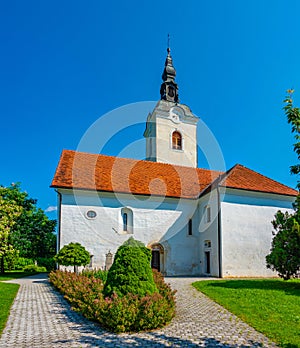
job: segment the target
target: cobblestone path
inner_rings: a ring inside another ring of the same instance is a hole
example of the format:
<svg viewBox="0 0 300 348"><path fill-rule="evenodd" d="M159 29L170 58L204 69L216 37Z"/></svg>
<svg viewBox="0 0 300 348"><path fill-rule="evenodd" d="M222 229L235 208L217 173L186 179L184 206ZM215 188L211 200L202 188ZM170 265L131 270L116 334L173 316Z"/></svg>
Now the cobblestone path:
<svg viewBox="0 0 300 348"><path fill-rule="evenodd" d="M177 295L177 315L170 325L161 330L145 333L116 335L101 329L98 325L87 320L71 310L69 305L60 294L53 290L45 276L35 276L27 278L11 281L22 284L15 300L5 329L0 339L0 348L32 348L107 347L232 347L277 347L274 343L270 342L267 338L253 329L224 309L193 288L190 284L199 278L166 278L172 287L178 290Z"/></svg>

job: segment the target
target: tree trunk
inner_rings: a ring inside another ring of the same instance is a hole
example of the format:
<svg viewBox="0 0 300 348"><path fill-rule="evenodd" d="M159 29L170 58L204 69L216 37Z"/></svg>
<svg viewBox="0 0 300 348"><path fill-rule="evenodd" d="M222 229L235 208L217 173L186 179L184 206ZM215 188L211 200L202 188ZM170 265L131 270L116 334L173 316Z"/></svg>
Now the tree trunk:
<svg viewBox="0 0 300 348"><path fill-rule="evenodd" d="M4 256L2 256L0 260L0 273L3 274L5 273L4 266Z"/></svg>

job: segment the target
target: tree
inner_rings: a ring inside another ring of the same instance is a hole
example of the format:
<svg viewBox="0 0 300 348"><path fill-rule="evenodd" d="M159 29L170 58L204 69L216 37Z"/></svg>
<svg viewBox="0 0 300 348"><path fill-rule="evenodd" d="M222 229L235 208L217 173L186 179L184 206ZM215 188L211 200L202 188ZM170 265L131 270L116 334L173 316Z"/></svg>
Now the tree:
<svg viewBox="0 0 300 348"><path fill-rule="evenodd" d="M64 246L58 253L58 254L54 256L54 260L60 265L67 266L74 266L74 272L78 273L77 272L77 266L86 266L90 261L90 255L88 251L79 243L68 243L70 244Z"/></svg>
<svg viewBox="0 0 300 348"><path fill-rule="evenodd" d="M295 212L292 214L284 213L278 211L272 223L275 230L273 233L274 237L272 241L272 245L270 254L266 256L267 267L277 271L280 277L286 280L290 279L292 277L300 277L300 196L298 193L294 206ZM292 131L295 135L294 151L297 155L299 162L300 158L300 112L299 108L293 106L293 102L292 98L293 90L288 90L288 95L284 101L286 104L284 108L288 123L292 125ZM300 163L290 167L291 174L299 175L300 171ZM298 179L297 184L297 188L300 189L300 183Z"/></svg>
<svg viewBox="0 0 300 348"><path fill-rule="evenodd" d="M24 209L23 213L18 219L18 224L16 224L13 230L14 244L20 251L20 256L23 257L35 259L43 257L44 258L52 258L56 253L56 237L55 233L56 220L51 220L47 217L42 209L34 207L30 209Z"/></svg>
<svg viewBox="0 0 300 348"><path fill-rule="evenodd" d="M0 271L3 275L4 271L4 261L6 257L10 259L17 255L18 251L14 247L12 240L12 229L18 218L22 212L22 208L14 201L7 201L2 195L4 188L0 187Z"/></svg>
<svg viewBox="0 0 300 348"><path fill-rule="evenodd" d="M36 207L37 200L30 198L27 192L21 191L20 184L19 183L6 187L1 187L0 196L9 204L15 205L21 208L21 213L16 218L11 230L11 241L15 249L19 250L19 255L23 257L35 259L39 257L49 258L54 256L56 252L56 237L55 232L56 220L49 219L42 209Z"/></svg>
<svg viewBox="0 0 300 348"><path fill-rule="evenodd" d="M115 292L118 296L122 296L131 293L143 296L147 294L151 294L158 291L154 281L150 262L152 254L150 249L146 248L142 242L137 241L130 237L125 243L118 248L112 267L109 269L106 283L103 292L105 296L110 296Z"/></svg>
<svg viewBox="0 0 300 348"><path fill-rule="evenodd" d="M271 253L266 257L267 263L267 267L277 271L280 277L286 280L299 275L300 263L299 251L300 245L300 233L299 224L294 215L287 212L283 213L279 210L275 216L275 220L272 223L277 233L274 232L274 236L272 243Z"/></svg>

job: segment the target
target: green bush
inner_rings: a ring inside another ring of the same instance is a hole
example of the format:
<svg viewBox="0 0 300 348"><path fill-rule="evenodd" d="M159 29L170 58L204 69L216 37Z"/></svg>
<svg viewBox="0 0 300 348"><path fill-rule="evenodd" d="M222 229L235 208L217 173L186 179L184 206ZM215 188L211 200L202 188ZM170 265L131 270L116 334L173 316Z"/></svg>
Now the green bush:
<svg viewBox="0 0 300 348"><path fill-rule="evenodd" d="M28 265L26 266L25 266L23 270L24 270L24 272L40 273L47 272L47 269L46 268L42 266L32 265Z"/></svg>
<svg viewBox="0 0 300 348"><path fill-rule="evenodd" d="M17 250L13 250L5 255L3 259L4 263L4 269L6 269L10 271L15 269L15 265L17 261L19 258L19 251Z"/></svg>
<svg viewBox="0 0 300 348"><path fill-rule="evenodd" d="M110 297L103 298L103 281L92 276L78 275L76 273L68 272L56 271L50 273L49 277L50 281L65 297L71 304L73 309L80 312L87 318L98 322L104 327L113 332L128 332L148 330L159 328L169 323L175 314L175 291L172 291L169 285L165 283L161 274L157 271L153 271L153 276L158 292L144 296L130 293L121 297L115 293Z"/></svg>
<svg viewBox="0 0 300 348"><path fill-rule="evenodd" d="M30 258L18 257L14 260L12 267L8 267L8 265L6 265L6 269L20 270L24 270L24 268L30 265L35 265L35 260ZM46 258L38 257L36 260L37 264L41 267L45 267L47 271L50 271L55 269L56 264L53 258Z"/></svg>
<svg viewBox="0 0 300 348"><path fill-rule="evenodd" d="M87 277L90 278L100 279L105 284L107 277L108 271L99 269L100 270L83 270L81 273L82 275Z"/></svg>
<svg viewBox="0 0 300 348"><path fill-rule="evenodd" d="M26 258L20 257L16 260L16 264L15 262L14 267L17 270L23 270L26 266L30 265L34 265L35 263L36 262L32 259L30 258Z"/></svg>
<svg viewBox="0 0 300 348"><path fill-rule="evenodd" d="M90 255L88 251L79 243L72 243L72 242L67 245L64 245L62 249L54 256L54 260L60 265L67 266L74 266L74 272L77 272L77 266L86 266L90 261Z"/></svg>
<svg viewBox="0 0 300 348"><path fill-rule="evenodd" d="M38 266L41 266L46 268L48 272L49 271L54 270L56 267L56 261L55 263L54 258L49 258L39 257L38 256L37 261Z"/></svg>
<svg viewBox="0 0 300 348"><path fill-rule="evenodd" d="M144 296L158 291L153 278L152 270L150 265L151 257L151 249L146 248L141 242L134 240L131 236L123 245L119 247L115 256L113 265L111 267L108 272L107 279L103 290L104 296L109 297L114 293L120 296L130 293Z"/></svg>
<svg viewBox="0 0 300 348"><path fill-rule="evenodd" d="M32 259L20 257L15 257L17 258L5 258L4 261L4 265L5 269L12 270L23 270L25 266L32 264L34 264L34 260Z"/></svg>

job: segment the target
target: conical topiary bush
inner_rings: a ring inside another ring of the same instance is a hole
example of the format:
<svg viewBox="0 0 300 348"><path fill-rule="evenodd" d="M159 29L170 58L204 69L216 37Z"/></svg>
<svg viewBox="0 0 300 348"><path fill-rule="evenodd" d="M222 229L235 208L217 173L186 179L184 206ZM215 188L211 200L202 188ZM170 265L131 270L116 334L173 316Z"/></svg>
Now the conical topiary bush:
<svg viewBox="0 0 300 348"><path fill-rule="evenodd" d="M130 293L142 296L153 293L158 291L154 281L151 266L151 250L145 247L143 243L134 239L133 237L130 237L123 245L119 247L115 256L114 262L109 271L103 292L104 296L110 296L115 292L119 297Z"/></svg>

